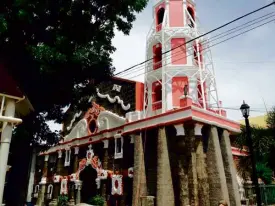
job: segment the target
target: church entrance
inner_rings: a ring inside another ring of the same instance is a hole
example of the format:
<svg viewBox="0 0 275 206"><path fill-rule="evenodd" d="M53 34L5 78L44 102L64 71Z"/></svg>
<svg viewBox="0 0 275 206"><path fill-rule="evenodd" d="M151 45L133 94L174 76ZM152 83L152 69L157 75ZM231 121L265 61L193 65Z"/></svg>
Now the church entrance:
<svg viewBox="0 0 275 206"><path fill-rule="evenodd" d="M93 197L97 195L97 186L95 181L97 177L97 173L96 170L91 167L91 165L89 165L85 167L85 168L80 174L80 180L82 181L81 198L81 202L89 204L89 203Z"/></svg>

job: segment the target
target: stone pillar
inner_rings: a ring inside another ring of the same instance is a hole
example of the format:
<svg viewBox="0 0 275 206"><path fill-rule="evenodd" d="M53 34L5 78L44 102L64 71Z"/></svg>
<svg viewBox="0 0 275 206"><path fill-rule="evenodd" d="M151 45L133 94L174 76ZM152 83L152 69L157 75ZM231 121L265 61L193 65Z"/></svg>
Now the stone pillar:
<svg viewBox="0 0 275 206"><path fill-rule="evenodd" d="M103 143L104 143L103 148L104 152L102 162L102 166L104 170L107 170L108 168L108 159L109 155L108 152L109 140L104 140ZM105 202L104 201L104 206L107 206L107 180L101 180L102 184L101 186L102 188L102 197L104 198Z"/></svg>
<svg viewBox="0 0 275 206"><path fill-rule="evenodd" d="M81 195L82 181L78 180L76 180L75 183L75 187L77 191L76 192L76 202L75 203L77 204L81 203Z"/></svg>
<svg viewBox="0 0 275 206"><path fill-rule="evenodd" d="M157 196L156 198L157 206L173 206L175 205L174 200L174 193L172 179L170 165L166 135L165 127L160 127L158 132L157 145Z"/></svg>
<svg viewBox="0 0 275 206"><path fill-rule="evenodd" d="M201 135L201 125L197 124L193 125L188 125L186 129L186 136L187 140L188 150L189 151L187 155L188 155L189 162L188 167L188 176L189 196L189 201L190 205L198 206L198 188L197 171L196 164L197 166L196 159L196 139L195 134L197 135Z"/></svg>
<svg viewBox="0 0 275 206"><path fill-rule="evenodd" d="M210 205L217 205L220 200L225 200L228 204L229 202L229 198L226 180L224 169L223 161L221 152L219 140L217 128L214 126L212 126L210 132L208 143L207 160L208 177L209 185L209 193Z"/></svg>
<svg viewBox="0 0 275 206"><path fill-rule="evenodd" d="M45 155L44 164L43 172L41 182L40 181L41 188L39 192L38 200L37 205L38 206L44 206L45 204L45 199L46 185L47 181L48 167L48 163L49 155Z"/></svg>
<svg viewBox="0 0 275 206"><path fill-rule="evenodd" d="M60 191L60 182L56 183L54 183L53 196L53 198L49 205L52 206L56 206L58 203L58 198ZM58 154L57 167L56 171L56 175L61 175L62 167L63 167L62 164L62 151L60 150L59 149Z"/></svg>
<svg viewBox="0 0 275 206"><path fill-rule="evenodd" d="M28 190L26 201L26 202L30 203L32 200L33 187L34 183L35 172L36 160L36 154L37 156L35 148L33 148L31 163L30 173L29 175Z"/></svg>
<svg viewBox="0 0 275 206"><path fill-rule="evenodd" d="M187 159L185 155L179 155L178 158L179 158L178 163L178 172L179 180L178 178L179 192L179 206L184 206L189 205L189 195L188 178L187 161Z"/></svg>
<svg viewBox="0 0 275 206"><path fill-rule="evenodd" d="M75 189L74 184L75 183L71 182L68 184L70 185L69 196L70 200L69 201L69 205L70 205L74 206L75 204L75 200L76 198L74 194L75 194L74 187ZM74 155L75 153L74 158L74 162L73 173L76 173L78 169L78 161L79 147L75 147L74 150L75 150Z"/></svg>
<svg viewBox="0 0 275 206"><path fill-rule="evenodd" d="M133 135L134 141L134 167L133 186L133 194L132 205L135 206L139 206L141 205L140 198L141 196L145 196L147 195L147 191L146 176L145 171L144 152L142 138L141 133L138 135Z"/></svg>
<svg viewBox="0 0 275 206"><path fill-rule="evenodd" d="M224 164L224 168L226 179L228 191L229 193L230 205L239 206L241 205L240 200L240 195L238 189L237 178L236 169L234 164L232 152L231 147L229 134L227 130L224 130L222 134L221 140L220 142L221 146L221 150Z"/></svg>
<svg viewBox="0 0 275 206"><path fill-rule="evenodd" d="M176 137L172 137L172 141L175 140L173 143L174 143L174 147L176 152L173 158L177 159L177 170L176 174L179 178L173 178L176 179L175 184L177 185L178 195L178 205L180 206L184 206L189 205L189 197L188 176L188 157L187 159L188 148L186 142L187 137L185 134L184 124L179 124L178 125L174 125L174 126L176 130ZM175 194L176 196L176 191Z"/></svg>
<svg viewBox="0 0 275 206"><path fill-rule="evenodd" d="M203 146L203 142L201 136L198 141L198 143L196 153L196 159L197 157L196 164L197 169L198 187L198 192L199 206L210 206L209 195L209 189L208 178L206 160L206 154L204 153Z"/></svg>

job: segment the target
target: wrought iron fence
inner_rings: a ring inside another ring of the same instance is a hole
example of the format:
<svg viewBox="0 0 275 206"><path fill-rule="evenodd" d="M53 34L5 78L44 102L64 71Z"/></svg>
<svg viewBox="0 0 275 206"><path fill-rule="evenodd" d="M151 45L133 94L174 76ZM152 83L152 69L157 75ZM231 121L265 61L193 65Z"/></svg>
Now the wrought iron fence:
<svg viewBox="0 0 275 206"><path fill-rule="evenodd" d="M262 201L264 204L265 205L274 205L275 203L275 184L273 185L260 185L261 197ZM255 190L254 186L250 185L244 185L245 192L245 196L247 199L247 203L244 205L256 205L256 199Z"/></svg>

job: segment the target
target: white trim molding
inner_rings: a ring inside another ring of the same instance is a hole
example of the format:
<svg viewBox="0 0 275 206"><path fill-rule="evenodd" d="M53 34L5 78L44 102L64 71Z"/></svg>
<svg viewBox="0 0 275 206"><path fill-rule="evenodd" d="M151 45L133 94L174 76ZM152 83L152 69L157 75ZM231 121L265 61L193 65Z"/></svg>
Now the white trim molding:
<svg viewBox="0 0 275 206"><path fill-rule="evenodd" d="M125 107L124 102L124 101L119 98L121 97L117 96L113 97L115 98L111 98L109 94L102 94L100 93L98 88L96 89L98 97L103 98L107 98L110 103L115 103L117 100L117 103L121 105L122 109L126 111L130 109L131 105L129 104L128 103Z"/></svg>

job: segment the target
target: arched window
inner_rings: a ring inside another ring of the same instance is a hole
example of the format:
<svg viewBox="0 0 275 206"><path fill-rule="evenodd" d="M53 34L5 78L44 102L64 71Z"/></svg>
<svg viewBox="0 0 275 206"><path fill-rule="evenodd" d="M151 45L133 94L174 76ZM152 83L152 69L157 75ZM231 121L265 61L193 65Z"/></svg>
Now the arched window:
<svg viewBox="0 0 275 206"><path fill-rule="evenodd" d="M189 26L193 28L194 27L194 23L192 22L195 22L194 14L194 10L190 7L189 8L188 6L187 11L189 14L187 20L188 18L188 22L187 22ZM191 20L190 18L191 16Z"/></svg>
<svg viewBox="0 0 275 206"><path fill-rule="evenodd" d="M157 13L157 24L161 24L163 21L165 10L164 8L160 8Z"/></svg>

